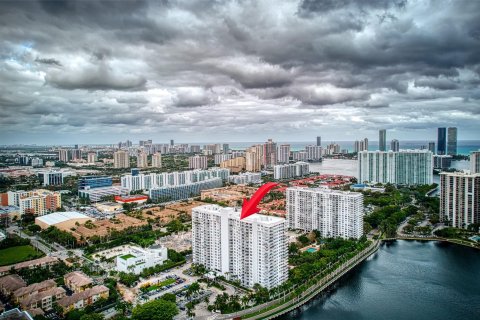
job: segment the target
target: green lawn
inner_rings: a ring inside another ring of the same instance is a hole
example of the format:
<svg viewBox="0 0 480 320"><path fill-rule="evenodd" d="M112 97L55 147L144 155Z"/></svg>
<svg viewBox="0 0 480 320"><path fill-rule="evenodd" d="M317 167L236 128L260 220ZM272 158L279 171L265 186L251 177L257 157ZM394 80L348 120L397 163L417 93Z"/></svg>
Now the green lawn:
<svg viewBox="0 0 480 320"><path fill-rule="evenodd" d="M146 289L147 292L155 290L171 284L175 282L177 280L173 279L167 279L155 285L151 286Z"/></svg>
<svg viewBox="0 0 480 320"><path fill-rule="evenodd" d="M44 255L43 253L35 250L35 248L29 245L20 246L12 247L0 250L0 266L9 265L24 261L31 260L41 257Z"/></svg>

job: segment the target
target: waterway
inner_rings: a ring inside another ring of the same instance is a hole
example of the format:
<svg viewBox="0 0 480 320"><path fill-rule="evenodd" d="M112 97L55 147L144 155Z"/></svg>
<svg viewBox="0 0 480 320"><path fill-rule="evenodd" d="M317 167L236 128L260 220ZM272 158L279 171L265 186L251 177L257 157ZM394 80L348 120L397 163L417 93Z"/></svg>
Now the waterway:
<svg viewBox="0 0 480 320"><path fill-rule="evenodd" d="M330 290L319 295L301 308L279 318L283 320L378 320L410 320L414 319L457 320L480 319L480 251L448 243L399 240L382 244L379 251L351 271L334 285Z"/></svg>

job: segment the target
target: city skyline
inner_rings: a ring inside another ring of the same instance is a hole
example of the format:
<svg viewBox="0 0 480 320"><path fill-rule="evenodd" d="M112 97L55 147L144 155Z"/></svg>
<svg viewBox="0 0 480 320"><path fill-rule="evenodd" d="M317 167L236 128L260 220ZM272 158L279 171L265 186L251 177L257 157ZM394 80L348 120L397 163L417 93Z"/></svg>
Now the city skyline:
<svg viewBox="0 0 480 320"><path fill-rule="evenodd" d="M319 2L300 1L222 2L173 1L169 2L137 1L20 1L1 1L0 8L2 14L0 76L2 87L0 91L0 144L22 144L108 143L127 137L134 139L172 137L177 141L232 141L242 134L242 140L261 140L273 135L277 141L308 140L320 134L326 140L356 140L358 133L373 139L380 128L387 129L389 139L409 140L421 136L433 141L436 127L458 127L458 140L472 140L480 135L478 106L480 75L480 50L475 31L478 27L480 3L475 1L436 2L428 1Z"/></svg>

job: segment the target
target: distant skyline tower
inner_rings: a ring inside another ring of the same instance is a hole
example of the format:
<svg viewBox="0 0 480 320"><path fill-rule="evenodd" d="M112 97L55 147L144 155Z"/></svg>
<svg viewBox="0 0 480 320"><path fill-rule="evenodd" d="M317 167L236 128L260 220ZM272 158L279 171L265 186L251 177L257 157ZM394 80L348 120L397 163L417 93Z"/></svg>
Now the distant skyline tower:
<svg viewBox="0 0 480 320"><path fill-rule="evenodd" d="M391 150L395 152L398 152L399 150L399 140L395 139L394 138L391 142Z"/></svg>
<svg viewBox="0 0 480 320"><path fill-rule="evenodd" d="M172 138L170 141L170 146L174 146L174 141Z"/></svg>
<svg viewBox="0 0 480 320"><path fill-rule="evenodd" d="M429 142L428 146L428 150L432 152L432 154L436 154L435 143L436 142Z"/></svg>
<svg viewBox="0 0 480 320"><path fill-rule="evenodd" d="M263 146L263 163L266 169L267 168L272 168L273 166L277 164L277 145L272 139L268 139L268 140Z"/></svg>
<svg viewBox="0 0 480 320"><path fill-rule="evenodd" d="M316 142L317 146L321 146L321 136L317 136L316 138Z"/></svg>
<svg viewBox="0 0 480 320"><path fill-rule="evenodd" d="M444 127L440 128L438 128L437 141L437 154L440 155L445 155L446 153L446 128Z"/></svg>
<svg viewBox="0 0 480 320"><path fill-rule="evenodd" d="M448 135L447 150L447 154L450 155L456 155L457 153L457 128L455 127L449 127L447 137Z"/></svg>
<svg viewBox="0 0 480 320"><path fill-rule="evenodd" d="M383 129L379 130L379 150L382 151L386 151L386 129Z"/></svg>

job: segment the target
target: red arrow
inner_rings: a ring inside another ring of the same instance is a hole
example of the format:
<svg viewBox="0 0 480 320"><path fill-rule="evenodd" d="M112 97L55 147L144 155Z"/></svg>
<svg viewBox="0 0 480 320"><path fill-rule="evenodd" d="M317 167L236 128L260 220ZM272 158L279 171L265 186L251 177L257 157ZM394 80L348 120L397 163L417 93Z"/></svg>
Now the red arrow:
<svg viewBox="0 0 480 320"><path fill-rule="evenodd" d="M276 183L270 182L261 186L248 201L244 198L240 220L241 220L247 217L260 211L260 210L257 206L260 202L263 197L274 187L279 184Z"/></svg>

